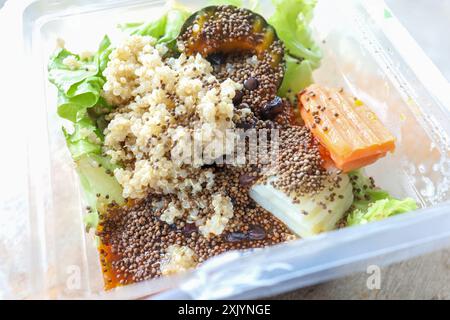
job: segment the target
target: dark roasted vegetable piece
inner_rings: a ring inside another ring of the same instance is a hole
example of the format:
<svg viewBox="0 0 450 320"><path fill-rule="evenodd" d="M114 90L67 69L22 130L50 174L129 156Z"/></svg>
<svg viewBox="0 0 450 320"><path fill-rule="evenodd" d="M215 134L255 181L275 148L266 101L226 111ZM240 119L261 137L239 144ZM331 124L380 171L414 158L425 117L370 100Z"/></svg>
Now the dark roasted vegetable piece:
<svg viewBox="0 0 450 320"><path fill-rule="evenodd" d="M256 54L259 60L263 60L269 55L272 68L278 67L283 61L284 51L282 43L279 40L273 27L269 25L263 17L247 9L230 6L209 6L198 11L188 18L182 28L179 39L183 40L184 46L184 52L190 55L198 53L205 57L218 52L224 53L245 52L252 52Z"/></svg>
<svg viewBox="0 0 450 320"><path fill-rule="evenodd" d="M284 56L284 46L277 36L274 28L267 23L263 17L247 9L228 6L213 6L207 7L193 14L185 23L178 38L181 50L188 55L200 54L209 60L214 67L215 74L220 81L229 78L244 85L242 90L233 102L237 105L244 103L248 104L256 116L260 119L263 107L275 98L284 76L285 65Z"/></svg>

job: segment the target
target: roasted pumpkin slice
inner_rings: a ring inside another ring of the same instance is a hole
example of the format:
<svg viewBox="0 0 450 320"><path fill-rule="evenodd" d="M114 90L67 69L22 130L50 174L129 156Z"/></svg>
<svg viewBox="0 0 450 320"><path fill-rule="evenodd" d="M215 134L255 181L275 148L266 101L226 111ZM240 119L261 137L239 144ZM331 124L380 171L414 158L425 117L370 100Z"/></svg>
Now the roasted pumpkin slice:
<svg viewBox="0 0 450 320"><path fill-rule="evenodd" d="M251 52L256 54L261 61L269 56L272 68L276 68L282 63L284 52L282 42L278 39L275 29L267 23L263 17L247 9L237 7L229 5L222 6L211 6L204 8L190 16L184 24L181 30L179 39L184 43L184 53L191 54L199 53L205 57L217 52L225 53L246 52Z"/></svg>
<svg viewBox="0 0 450 320"><path fill-rule="evenodd" d="M214 74L221 81L228 78L243 84L243 89L233 101L236 106L243 104L248 105L258 118L268 118L272 119L282 112L278 105L280 99L276 96L283 79L285 70L284 51L284 45L278 38L274 28L268 24L264 18L250 10L229 5L207 7L195 13L185 22L178 39L178 47L187 55L200 54L209 60L214 67ZM269 109L276 105L275 112L270 111L270 115L262 115Z"/></svg>

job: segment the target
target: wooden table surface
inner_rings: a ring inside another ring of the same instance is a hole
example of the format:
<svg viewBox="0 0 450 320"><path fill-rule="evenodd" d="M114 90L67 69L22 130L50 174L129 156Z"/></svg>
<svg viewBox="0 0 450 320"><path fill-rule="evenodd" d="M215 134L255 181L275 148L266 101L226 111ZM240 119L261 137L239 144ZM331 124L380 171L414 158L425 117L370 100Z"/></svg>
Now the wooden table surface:
<svg viewBox="0 0 450 320"><path fill-rule="evenodd" d="M450 299L450 249L439 251L389 266L381 269L381 276L380 289L369 290L366 284L369 276L367 273L358 273L339 279L293 291L270 298L271 299L301 300L316 299Z"/></svg>

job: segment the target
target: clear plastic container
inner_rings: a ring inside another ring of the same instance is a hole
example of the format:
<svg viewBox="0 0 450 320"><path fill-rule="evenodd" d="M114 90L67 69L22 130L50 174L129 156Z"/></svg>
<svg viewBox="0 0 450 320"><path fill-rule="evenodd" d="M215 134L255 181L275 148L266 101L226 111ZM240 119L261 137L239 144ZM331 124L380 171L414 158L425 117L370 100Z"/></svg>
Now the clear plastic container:
<svg viewBox="0 0 450 320"><path fill-rule="evenodd" d="M375 223L331 232L307 239L247 253L230 252L210 260L200 268L182 276L149 281L104 292L99 260L93 235L84 231L82 221L83 203L78 180L61 132L62 120L56 116L56 91L46 80L46 63L58 37L65 39L68 48L74 50L94 50L105 32L115 38L120 36L115 27L120 22L143 21L162 13L164 1L134 0L115 0L101 1L73 0L69 1L34 1L23 13L24 38L30 70L27 78L35 89L30 99L33 104L29 140L29 204L28 227L22 236L30 238L31 246L27 252L28 273L21 279L20 289L10 290L10 296L54 298L252 298L269 295L339 277L365 268L370 264L382 265L409 258L450 244L450 102L447 82L393 16L382 1L343 1L319 0L313 24L316 38L324 50L322 65L315 73L315 81L325 85L344 86L370 105L397 138L397 151L366 169L375 178L377 183L399 197L409 196L417 199L423 209ZM181 1L193 8L201 7L203 1ZM270 12L269 1L262 1L264 11Z"/></svg>

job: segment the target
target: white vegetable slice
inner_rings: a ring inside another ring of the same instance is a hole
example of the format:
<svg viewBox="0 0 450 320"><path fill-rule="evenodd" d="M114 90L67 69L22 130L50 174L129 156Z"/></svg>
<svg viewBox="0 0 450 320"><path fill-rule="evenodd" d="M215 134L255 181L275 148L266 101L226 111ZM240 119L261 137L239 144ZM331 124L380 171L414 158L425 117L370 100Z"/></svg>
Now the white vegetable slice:
<svg viewBox="0 0 450 320"><path fill-rule="evenodd" d="M283 192L273 187L270 183L277 178L271 176L265 184L255 184L250 190L250 197L254 199L257 203L287 225L294 233L303 238L334 229L337 223L352 204L353 200L353 196L352 187L349 178L346 174L340 174L342 179L338 188L335 187L331 192L329 189L331 182L320 193L310 196L299 196L300 203L294 203L292 198ZM331 193L336 193L333 201L329 200ZM327 205L325 210L321 204ZM327 212L331 209L331 213Z"/></svg>

